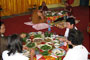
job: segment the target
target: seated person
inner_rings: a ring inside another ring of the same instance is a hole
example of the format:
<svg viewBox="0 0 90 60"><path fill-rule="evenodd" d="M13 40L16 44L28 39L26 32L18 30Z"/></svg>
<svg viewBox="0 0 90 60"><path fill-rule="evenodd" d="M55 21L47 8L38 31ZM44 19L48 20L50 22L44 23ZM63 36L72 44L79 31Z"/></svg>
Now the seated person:
<svg viewBox="0 0 90 60"><path fill-rule="evenodd" d="M41 6L38 7L41 8L42 11L48 11L48 7L47 7L45 2L43 1Z"/></svg>
<svg viewBox="0 0 90 60"><path fill-rule="evenodd" d="M77 31L77 28L75 26L75 19L73 18L70 18L66 19L66 30L64 35L67 39L69 32L69 30L72 29L76 29Z"/></svg>
<svg viewBox="0 0 90 60"><path fill-rule="evenodd" d="M68 16L71 16L72 14L72 6L70 6L66 1L65 3L65 7L64 12L65 10L68 14Z"/></svg>
<svg viewBox="0 0 90 60"><path fill-rule="evenodd" d="M33 24L44 23L46 22L46 19L43 13L41 12L43 11L37 10L33 10L32 18L32 22Z"/></svg>
<svg viewBox="0 0 90 60"><path fill-rule="evenodd" d="M4 35L6 29L5 28L5 24L4 23L0 21L0 60L2 60L2 53L5 49L6 51L7 45L7 37L5 36Z"/></svg>
<svg viewBox="0 0 90 60"><path fill-rule="evenodd" d="M5 24L4 23L0 21L0 37L4 37L5 29Z"/></svg>
<svg viewBox="0 0 90 60"><path fill-rule="evenodd" d="M66 55L63 60L88 60L88 52L86 48L82 45L83 40L83 36L81 32L79 30L71 29L69 33L68 40L67 42L70 46L71 44L73 48L68 50L66 54Z"/></svg>
<svg viewBox="0 0 90 60"><path fill-rule="evenodd" d="M64 38L60 38L59 40L65 42L66 42L69 32L70 29L76 29L77 31L77 28L75 26L75 19L73 18L67 18L66 21L66 30L64 36ZM72 49L72 46L71 47Z"/></svg>
<svg viewBox="0 0 90 60"><path fill-rule="evenodd" d="M29 60L29 58L23 55L22 52L23 48L22 50L23 46L22 48L22 41L19 35L13 34L13 35L8 37L8 43L7 50L3 51L2 56L3 60Z"/></svg>

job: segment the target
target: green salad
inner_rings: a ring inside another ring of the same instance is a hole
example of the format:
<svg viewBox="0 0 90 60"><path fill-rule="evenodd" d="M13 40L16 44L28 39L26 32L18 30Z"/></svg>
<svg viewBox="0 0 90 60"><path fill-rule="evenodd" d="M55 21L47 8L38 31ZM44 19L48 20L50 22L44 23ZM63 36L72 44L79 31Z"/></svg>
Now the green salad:
<svg viewBox="0 0 90 60"><path fill-rule="evenodd" d="M41 53L42 55L47 56L49 54L48 51L45 51Z"/></svg>
<svg viewBox="0 0 90 60"><path fill-rule="evenodd" d="M30 43L26 45L28 46L26 47L30 47L29 48L35 47L35 43Z"/></svg>
<svg viewBox="0 0 90 60"><path fill-rule="evenodd" d="M41 34L37 34L33 36L36 38L41 38Z"/></svg>
<svg viewBox="0 0 90 60"><path fill-rule="evenodd" d="M40 47L40 49L45 50L50 50L51 48L51 46L45 45L44 45Z"/></svg>

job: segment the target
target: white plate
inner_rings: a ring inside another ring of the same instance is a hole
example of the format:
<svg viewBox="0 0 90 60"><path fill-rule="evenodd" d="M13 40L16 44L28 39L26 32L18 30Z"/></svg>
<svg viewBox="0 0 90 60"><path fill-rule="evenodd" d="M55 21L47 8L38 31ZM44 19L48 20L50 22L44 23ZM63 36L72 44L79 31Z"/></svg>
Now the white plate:
<svg viewBox="0 0 90 60"><path fill-rule="evenodd" d="M26 50L23 50L23 55L28 56L26 57L30 57L30 51Z"/></svg>
<svg viewBox="0 0 90 60"><path fill-rule="evenodd" d="M37 42L42 42L44 40L41 38L34 38L33 41L35 42L36 39L40 39L41 40Z"/></svg>
<svg viewBox="0 0 90 60"><path fill-rule="evenodd" d="M52 50L52 55L59 56L64 56L65 54L65 50L60 48L56 48Z"/></svg>
<svg viewBox="0 0 90 60"><path fill-rule="evenodd" d="M35 32L30 32L29 35L35 35L37 33Z"/></svg>
<svg viewBox="0 0 90 60"><path fill-rule="evenodd" d="M44 38L47 39L51 39L52 42L53 40L53 39L49 37ZM49 42L51 41L47 41L45 42Z"/></svg>
<svg viewBox="0 0 90 60"><path fill-rule="evenodd" d="M29 43L31 42L31 39L26 39L26 42Z"/></svg>
<svg viewBox="0 0 90 60"><path fill-rule="evenodd" d="M59 43L59 40L53 40L53 43Z"/></svg>

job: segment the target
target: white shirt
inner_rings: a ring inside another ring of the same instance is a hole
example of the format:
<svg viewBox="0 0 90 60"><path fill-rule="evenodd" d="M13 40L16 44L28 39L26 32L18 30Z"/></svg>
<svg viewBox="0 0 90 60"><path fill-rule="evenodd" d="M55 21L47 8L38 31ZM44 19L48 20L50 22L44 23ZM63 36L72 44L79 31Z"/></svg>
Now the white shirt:
<svg viewBox="0 0 90 60"><path fill-rule="evenodd" d="M73 47L73 48L68 50L66 54L66 55L63 60L88 60L88 52L86 48L82 45L80 45Z"/></svg>
<svg viewBox="0 0 90 60"><path fill-rule="evenodd" d="M66 29L64 36L67 38L69 33L69 30L71 29L67 28ZM77 30L76 26L75 29Z"/></svg>
<svg viewBox="0 0 90 60"><path fill-rule="evenodd" d="M9 57L7 53L10 52L6 50L6 51L3 52L2 55L3 60L29 60L29 58L25 56L21 53L16 53L13 55L12 53Z"/></svg>

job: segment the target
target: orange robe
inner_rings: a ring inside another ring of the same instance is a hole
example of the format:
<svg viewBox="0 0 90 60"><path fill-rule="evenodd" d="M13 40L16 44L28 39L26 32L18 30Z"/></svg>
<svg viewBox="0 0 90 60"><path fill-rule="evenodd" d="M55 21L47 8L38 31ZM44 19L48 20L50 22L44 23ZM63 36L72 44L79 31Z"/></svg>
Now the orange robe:
<svg viewBox="0 0 90 60"><path fill-rule="evenodd" d="M35 24L42 23L46 22L46 19L44 15L42 15L44 14L38 11L39 10L34 10L32 16L32 23Z"/></svg>

